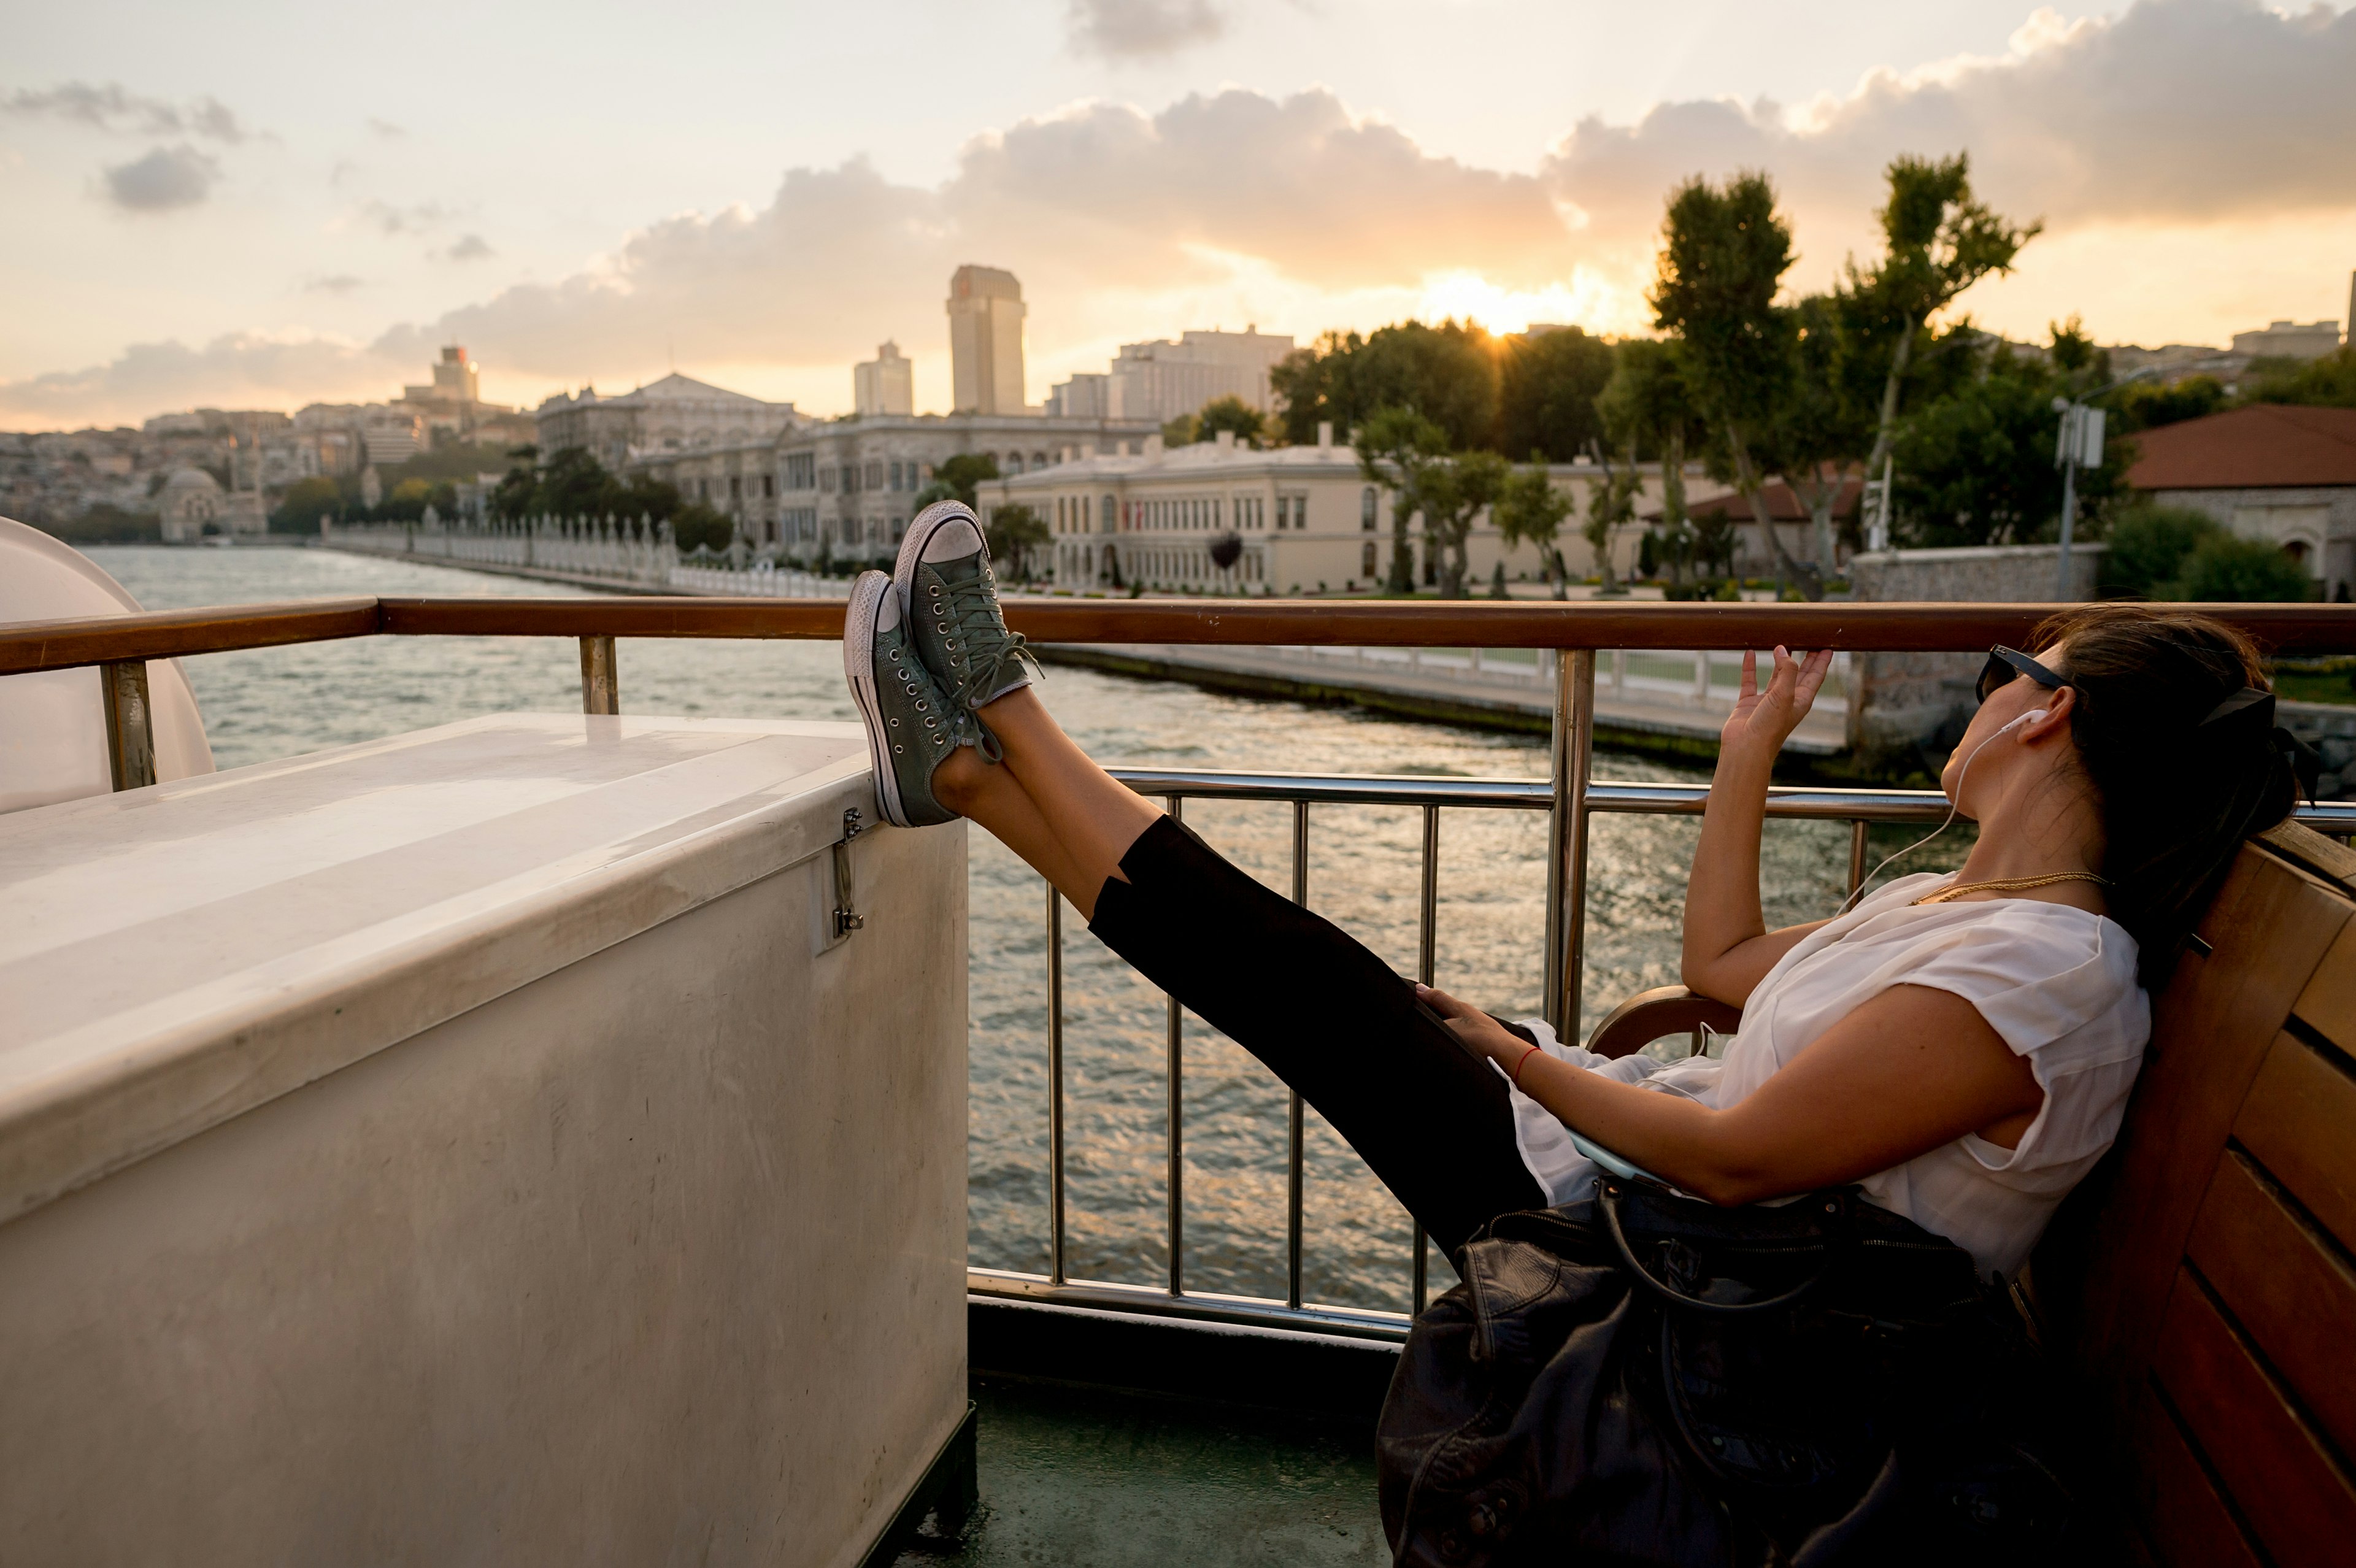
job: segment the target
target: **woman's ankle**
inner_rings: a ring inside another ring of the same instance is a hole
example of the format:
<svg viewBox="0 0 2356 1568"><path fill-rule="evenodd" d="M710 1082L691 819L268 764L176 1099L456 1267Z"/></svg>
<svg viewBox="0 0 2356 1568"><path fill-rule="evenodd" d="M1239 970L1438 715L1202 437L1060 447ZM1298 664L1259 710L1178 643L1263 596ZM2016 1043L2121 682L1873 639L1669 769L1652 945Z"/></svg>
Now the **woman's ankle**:
<svg viewBox="0 0 2356 1568"><path fill-rule="evenodd" d="M938 803L961 816L970 816L970 808L986 788L991 766L976 747L959 746L938 764L931 779L932 791Z"/></svg>

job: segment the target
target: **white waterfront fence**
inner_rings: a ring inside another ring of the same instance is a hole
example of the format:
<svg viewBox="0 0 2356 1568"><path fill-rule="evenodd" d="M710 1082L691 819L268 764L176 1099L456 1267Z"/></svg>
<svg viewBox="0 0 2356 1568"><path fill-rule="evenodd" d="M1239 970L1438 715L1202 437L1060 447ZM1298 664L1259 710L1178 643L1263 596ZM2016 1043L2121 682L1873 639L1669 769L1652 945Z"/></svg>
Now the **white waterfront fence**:
<svg viewBox="0 0 2356 1568"><path fill-rule="evenodd" d="M1647 649L1606 651L1599 656L1596 688L1600 697L1655 706L1676 706L1719 711L1730 710L1739 693L1741 663L1738 654ZM1372 667L1425 671L1478 684L1543 688L1551 686L1556 661L1529 649L1459 649L1290 645L1270 650L1284 658L1324 666L1353 663ZM1837 651L1816 704L1820 711L1832 711L1845 703L1850 677L1850 654Z"/></svg>
<svg viewBox="0 0 2356 1568"><path fill-rule="evenodd" d="M847 598L851 582L788 567L749 549L740 539L726 550L680 552L667 525L654 520L549 517L451 527L428 513L428 518L416 524L384 523L337 525L322 521L322 542L337 548L495 569L551 572L661 592L780 598Z"/></svg>

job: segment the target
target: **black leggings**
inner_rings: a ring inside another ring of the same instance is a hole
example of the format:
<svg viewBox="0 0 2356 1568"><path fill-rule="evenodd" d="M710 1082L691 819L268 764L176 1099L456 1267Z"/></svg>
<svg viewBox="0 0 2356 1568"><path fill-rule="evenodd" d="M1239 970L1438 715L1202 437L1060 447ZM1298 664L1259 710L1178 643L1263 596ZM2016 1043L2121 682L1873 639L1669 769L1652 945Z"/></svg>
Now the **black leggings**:
<svg viewBox="0 0 2356 1568"><path fill-rule="evenodd" d="M1133 844L1100 892L1090 930L1147 977L1252 1053L1329 1121L1451 1259L1480 1227L1500 1213L1544 1206L1547 1198L1518 1156L1506 1083L1484 1059L1459 1041L1407 981L1335 925L1278 895L1226 860L1184 826L1164 816Z"/></svg>

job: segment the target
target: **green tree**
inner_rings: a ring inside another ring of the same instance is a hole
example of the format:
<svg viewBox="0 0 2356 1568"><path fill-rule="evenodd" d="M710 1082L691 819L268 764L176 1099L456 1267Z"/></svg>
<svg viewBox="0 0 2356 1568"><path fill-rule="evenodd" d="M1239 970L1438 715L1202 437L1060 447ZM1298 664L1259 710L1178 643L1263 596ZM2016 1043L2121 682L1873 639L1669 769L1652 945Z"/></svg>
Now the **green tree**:
<svg viewBox="0 0 2356 1568"><path fill-rule="evenodd" d="M691 553L700 549L716 554L726 550L734 539L735 529L734 520L727 515L701 502L683 504L669 519L674 546L683 553Z"/></svg>
<svg viewBox="0 0 2356 1568"><path fill-rule="evenodd" d="M2082 395L2105 375L2104 360L2072 323L2055 326L2046 358L2016 352L1997 340L1981 339L1976 372L1953 391L1919 408L1903 424L1896 446L1898 531L1906 543L1921 546L1974 546L2036 542L2053 537L2058 525L2063 477L2053 458L2060 421L2053 400ZM2100 537L2114 502L2123 494L2129 438L2110 439L2103 466L2080 472L2075 491L2087 514L2086 537Z"/></svg>
<svg viewBox="0 0 2356 1568"><path fill-rule="evenodd" d="M162 539L160 519L155 513L130 511L102 501L87 507L78 517L60 521L43 521L34 525L53 537L76 545L152 542Z"/></svg>
<svg viewBox="0 0 2356 1568"><path fill-rule="evenodd" d="M1180 413L1164 421L1160 432L1165 447L1173 448L1194 444L1203 439L1199 417L1194 413Z"/></svg>
<svg viewBox="0 0 2356 1568"><path fill-rule="evenodd" d="M1874 439L1864 465L1868 478L1878 477L1896 439L1901 395L1912 363L1933 316L1989 272L2008 273L2020 248L2041 230L2041 220L2016 226L1978 202L1970 185L1966 153L1936 161L1901 155L1885 170L1890 199L1876 215L1884 233L1883 259L1867 270L1849 267L1849 293L1858 304L1860 347L1869 352L1878 338L1887 357Z"/></svg>
<svg viewBox="0 0 2356 1568"><path fill-rule="evenodd" d="M2107 598L2165 599L2195 548L2222 529L2207 514L2192 509L2144 503L2126 509L2111 525L2100 573L2100 592Z"/></svg>
<svg viewBox="0 0 2356 1568"><path fill-rule="evenodd" d="M2259 373L2245 395L2252 401L2356 408L2356 343L2330 354L2305 363L2277 366Z"/></svg>
<svg viewBox="0 0 2356 1568"><path fill-rule="evenodd" d="M1552 484L1544 452L1533 451L1528 466L1513 471L1505 480L1492 515L1508 551L1526 542L1537 549L1542 573L1551 583L1556 599L1567 598L1567 571L1558 542L1559 528L1575 505L1570 496Z"/></svg>
<svg viewBox="0 0 2356 1568"><path fill-rule="evenodd" d="M1502 452L1540 452L1549 462L1574 462L1601 432L1595 400L1614 372L1613 346L1575 325L1536 336L1523 335L1504 339L1499 358L1499 423Z"/></svg>
<svg viewBox="0 0 2356 1568"><path fill-rule="evenodd" d="M489 499L489 508L495 517L510 521L522 519L533 514L538 493L538 446L527 444L511 450L507 453L512 464L495 488Z"/></svg>
<svg viewBox="0 0 2356 1568"><path fill-rule="evenodd" d="M1205 405L1195 417L1195 441L1210 441L1223 432L1231 433L1238 443L1257 447L1261 444L1267 423L1266 416L1238 397L1228 395L1213 400Z"/></svg>
<svg viewBox="0 0 2356 1568"><path fill-rule="evenodd" d="M1794 376L1794 319L1773 302L1793 258L1790 229L1775 210L1775 189L1763 173L1742 173L1716 188L1698 176L1679 187L1669 200L1655 288L1650 295L1657 328L1675 335L1684 377L1717 446L1714 453L1746 501L1781 570L1812 599L1822 598L1824 576L1793 560L1773 528L1762 490L1762 461L1772 461L1772 441L1778 411Z"/></svg>
<svg viewBox="0 0 2356 1568"><path fill-rule="evenodd" d="M1851 471L1873 437L1872 406L1860 394L1859 338L1854 296L1818 294L1804 297L1793 308L1794 375L1778 411L1772 439L1774 464L1811 518L1811 564L1829 578L1835 563L1832 514Z"/></svg>
<svg viewBox="0 0 2356 1568"><path fill-rule="evenodd" d="M1684 587L1688 567L1698 552L1687 510L1683 478L1687 447L1704 437L1700 417L1686 382L1680 358L1669 343L1633 338L1618 345L1613 375L1596 402L1602 438L1591 445L1591 453L1606 468L1607 488L1615 482L1605 451L1616 447L1631 480L1639 457L1656 457L1663 466L1664 501L1657 554L1670 565L1672 585Z"/></svg>
<svg viewBox="0 0 2356 1568"><path fill-rule="evenodd" d="M2306 567L2272 543L2235 536L2220 531L2202 539L2191 552L2168 597L2200 602L2302 602L2315 596L2315 584Z"/></svg>
<svg viewBox="0 0 2356 1568"><path fill-rule="evenodd" d="M1411 518L1422 507L1421 484L1433 464L1441 460L1448 449L1447 432L1430 420L1408 408L1392 407L1376 411L1355 431L1353 445L1363 474L1368 481L1390 490L1392 496L1393 548L1385 588L1392 594L1414 592L1413 550L1408 537Z"/></svg>
<svg viewBox="0 0 2356 1568"><path fill-rule="evenodd" d="M1442 428L1451 449L1494 446L1497 432L1498 367L1494 339L1477 325L1447 321L1436 326L1411 320L1380 328L1369 336L1329 332L1312 347L1297 351L1271 370L1271 387L1282 402L1281 434L1292 445L1313 443L1319 421L1331 421L1339 433L1354 431L1381 410L1397 407L1412 411Z"/></svg>
<svg viewBox="0 0 2356 1568"><path fill-rule="evenodd" d="M1424 522L1428 559L1437 563L1440 596L1449 600L1467 597L1469 535L1476 517L1497 501L1510 473L1510 465L1494 452L1472 451L1437 458L1425 464L1418 481L1417 497Z"/></svg>
<svg viewBox="0 0 2356 1568"><path fill-rule="evenodd" d="M1028 506L1017 503L995 507L984 533L990 557L1006 563L1016 581L1028 583L1032 579L1031 560L1034 549L1047 545L1053 538L1048 525Z"/></svg>
<svg viewBox="0 0 2356 1568"><path fill-rule="evenodd" d="M314 533L321 515L340 518L345 511L341 488L333 477L315 476L301 479L289 485L268 520L271 532Z"/></svg>
<svg viewBox="0 0 2356 1568"><path fill-rule="evenodd" d="M537 515L551 515L568 517L603 516L612 514L616 487L613 476L590 451L583 448L568 448L559 452L540 468L530 511Z"/></svg>
<svg viewBox="0 0 2356 1568"><path fill-rule="evenodd" d="M978 487L981 482L1000 477L996 456L990 453L959 453L937 465L931 484L918 495L915 504L920 508L940 499L957 499L969 507L978 506Z"/></svg>
<svg viewBox="0 0 2356 1568"><path fill-rule="evenodd" d="M1619 592L1610 549L1615 530L1634 521L1641 480L1632 443L1622 447L1622 461L1615 465L1607 448L1598 443L1592 450L1597 462L1604 469L1605 484L1590 493L1589 510L1582 529L1597 564L1600 592L1607 596Z"/></svg>
<svg viewBox="0 0 2356 1568"><path fill-rule="evenodd" d="M2149 381L2133 382L2117 389L2112 399L2113 414L2122 432L2158 428L2217 412L2227 404L2226 389L2214 377L2199 374L2168 385Z"/></svg>

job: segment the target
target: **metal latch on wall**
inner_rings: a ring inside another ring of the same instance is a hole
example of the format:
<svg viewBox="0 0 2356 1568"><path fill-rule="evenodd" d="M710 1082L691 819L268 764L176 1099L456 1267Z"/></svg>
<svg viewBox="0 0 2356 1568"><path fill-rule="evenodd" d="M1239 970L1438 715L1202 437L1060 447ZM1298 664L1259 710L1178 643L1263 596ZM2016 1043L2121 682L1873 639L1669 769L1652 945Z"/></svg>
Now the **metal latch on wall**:
<svg viewBox="0 0 2356 1568"><path fill-rule="evenodd" d="M855 909L855 889L851 845L864 828L860 809L854 807L845 810L843 820L843 837L831 847L834 886L834 903L832 911L833 934L839 940L863 927L864 918Z"/></svg>

